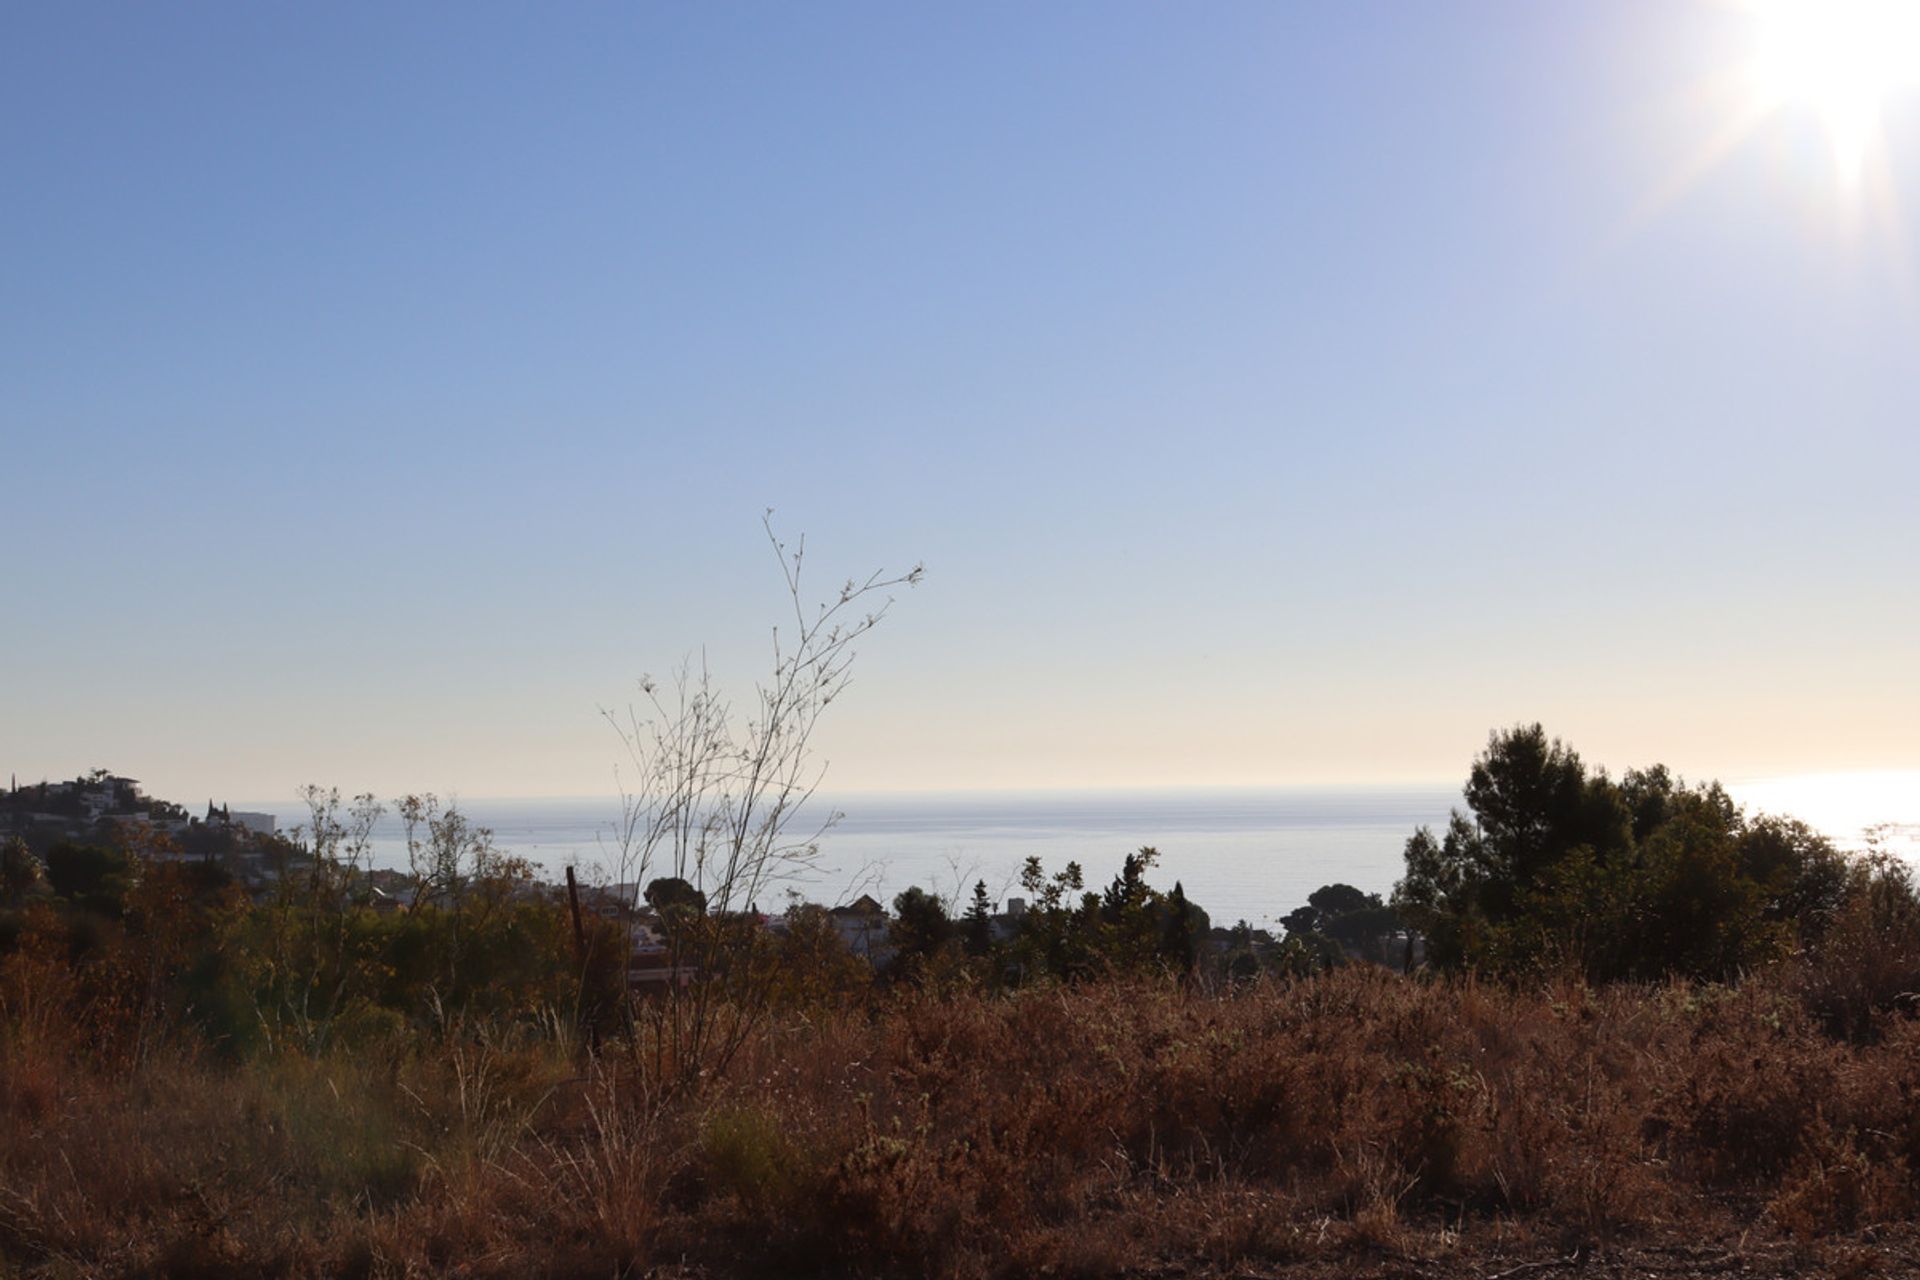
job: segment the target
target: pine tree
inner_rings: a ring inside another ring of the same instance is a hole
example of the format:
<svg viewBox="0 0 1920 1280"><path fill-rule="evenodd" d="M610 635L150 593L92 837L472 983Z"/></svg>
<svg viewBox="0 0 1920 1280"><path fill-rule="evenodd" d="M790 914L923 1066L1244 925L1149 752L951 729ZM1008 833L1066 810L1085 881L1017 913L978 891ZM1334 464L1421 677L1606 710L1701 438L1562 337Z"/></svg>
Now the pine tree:
<svg viewBox="0 0 1920 1280"><path fill-rule="evenodd" d="M965 951L969 956L980 957L989 954L992 944L992 906L983 880L976 882L971 903L963 918L963 934Z"/></svg>

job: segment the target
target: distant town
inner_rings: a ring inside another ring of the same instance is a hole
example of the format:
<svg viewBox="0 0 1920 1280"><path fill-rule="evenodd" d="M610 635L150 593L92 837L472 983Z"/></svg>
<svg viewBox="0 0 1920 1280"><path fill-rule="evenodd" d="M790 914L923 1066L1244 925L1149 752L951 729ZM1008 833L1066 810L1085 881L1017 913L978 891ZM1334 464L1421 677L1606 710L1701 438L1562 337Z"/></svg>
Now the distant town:
<svg viewBox="0 0 1920 1280"><path fill-rule="evenodd" d="M147 796L136 780L98 769L73 780L20 785L15 774L5 795L0 797L0 836L18 835L36 850L61 842L136 835L163 836L179 848L165 851L206 857L249 842L247 837L276 837L279 828L274 814L239 811L208 801L204 816L196 816L179 804Z"/></svg>

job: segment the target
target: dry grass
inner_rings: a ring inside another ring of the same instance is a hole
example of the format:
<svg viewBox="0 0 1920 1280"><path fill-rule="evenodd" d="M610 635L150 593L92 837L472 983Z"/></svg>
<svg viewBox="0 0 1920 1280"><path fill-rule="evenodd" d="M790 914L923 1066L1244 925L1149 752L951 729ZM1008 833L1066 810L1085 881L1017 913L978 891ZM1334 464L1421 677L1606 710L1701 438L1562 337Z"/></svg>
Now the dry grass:
<svg viewBox="0 0 1920 1280"><path fill-rule="evenodd" d="M1002 996L905 994L882 1006L769 1025L698 1098L657 1096L617 1050L588 1062L561 1038L444 1036L312 1057L291 1052L220 1064L180 1044L107 1064L17 993L0 1052L0 1264L18 1275L616 1275L648 1273L1059 1276L1345 1266L1391 1258L1441 1270L1517 1249L1542 1256L1752 1233L1806 1249L1912 1220L1920 1183L1920 1026L1894 1013L1877 1016L1868 1035L1837 1039L1809 1009L1804 979L1788 974L1732 988L1513 989L1417 981L1356 969L1214 997L1168 985L1111 983Z"/></svg>

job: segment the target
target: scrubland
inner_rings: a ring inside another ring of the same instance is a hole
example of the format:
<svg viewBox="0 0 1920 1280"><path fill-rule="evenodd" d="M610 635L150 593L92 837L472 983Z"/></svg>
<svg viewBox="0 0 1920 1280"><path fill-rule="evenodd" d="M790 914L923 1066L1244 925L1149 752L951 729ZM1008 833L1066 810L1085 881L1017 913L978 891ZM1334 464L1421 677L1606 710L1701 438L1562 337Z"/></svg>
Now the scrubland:
<svg viewBox="0 0 1920 1280"><path fill-rule="evenodd" d="M1189 981L1113 979L986 994L963 981L897 988L850 1005L785 1008L760 1022L721 1076L663 1089L643 1043L614 1038L591 1055L559 1018L346 1036L320 1051L280 1044L233 1060L187 1036L104 1038L69 1020L45 957L18 950L5 963L6 1034L0 1053L0 1255L17 1275L743 1275L1482 1274L1524 1264L1629 1257L1673 1271L1815 1266L1866 1272L1900 1268L1920 1190L1920 1029L1898 997L1802 961L1734 985L1505 984L1404 978L1366 965L1213 989ZM1863 999L1864 1019L1835 1018L1847 999Z"/></svg>

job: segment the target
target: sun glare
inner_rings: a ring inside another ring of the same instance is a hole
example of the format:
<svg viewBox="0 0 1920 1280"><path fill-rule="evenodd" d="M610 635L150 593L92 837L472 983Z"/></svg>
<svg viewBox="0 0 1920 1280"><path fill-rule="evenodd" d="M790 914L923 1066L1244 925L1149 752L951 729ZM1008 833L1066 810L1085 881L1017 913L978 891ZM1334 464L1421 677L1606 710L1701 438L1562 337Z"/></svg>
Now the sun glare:
<svg viewBox="0 0 1920 1280"><path fill-rule="evenodd" d="M1920 83L1920 0L1753 0L1755 45L1750 70L1759 108L1765 114L1797 108L1817 114L1827 132L1838 174L1849 186L1858 182L1882 139L1882 116L1890 97Z"/></svg>
<svg viewBox="0 0 1920 1280"><path fill-rule="evenodd" d="M1871 838L1888 851L1920 859L1920 771L1882 771L1778 777L1731 784L1729 789L1736 800L1754 810L1797 817L1851 848L1865 848Z"/></svg>
<svg viewBox="0 0 1920 1280"><path fill-rule="evenodd" d="M1778 131L1816 133L1830 173L1819 189L1807 189L1807 206L1828 205L1847 238L1872 234L1894 258L1895 274L1904 281L1908 273L1907 222L1899 200L1897 135L1920 102L1920 0L1704 0L1732 17L1739 31L1710 70L1682 97L1680 110L1704 130L1671 173L1642 199L1626 221L1629 229L1652 220L1757 136Z"/></svg>

